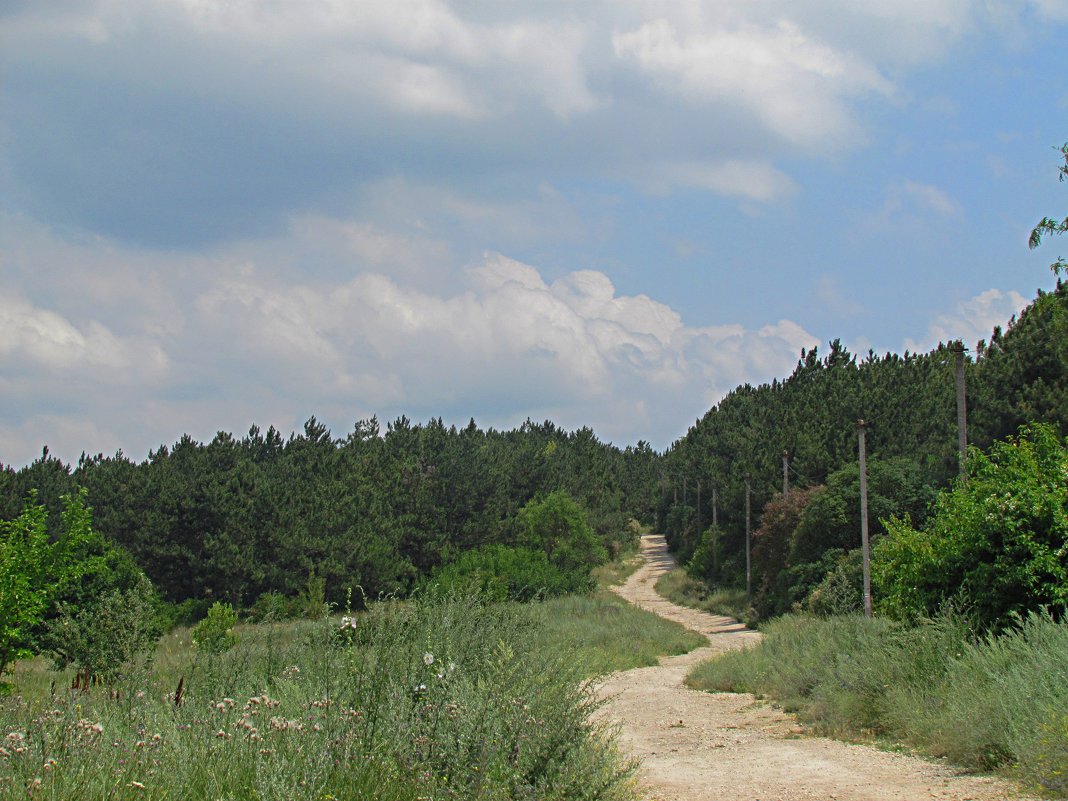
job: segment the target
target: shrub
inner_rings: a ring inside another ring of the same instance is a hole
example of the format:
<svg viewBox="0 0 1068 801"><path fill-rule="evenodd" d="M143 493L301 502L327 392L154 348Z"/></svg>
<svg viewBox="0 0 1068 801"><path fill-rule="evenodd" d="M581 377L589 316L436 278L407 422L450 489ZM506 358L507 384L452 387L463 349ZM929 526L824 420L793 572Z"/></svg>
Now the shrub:
<svg viewBox="0 0 1068 801"><path fill-rule="evenodd" d="M70 664L85 672L94 680L111 683L125 670L148 657L162 632L162 627L156 604L155 591L147 578L142 576L140 581L130 589L113 589L86 605L78 607L65 603L60 604L58 616L47 624L47 637L57 666L64 667Z"/></svg>
<svg viewBox="0 0 1068 801"><path fill-rule="evenodd" d="M237 635L232 630L237 621L237 615L233 607L229 603L214 602L208 611L207 616L193 627L191 634L192 640L197 649L205 653L213 655L222 653L233 647L238 641Z"/></svg>
<svg viewBox="0 0 1068 801"><path fill-rule="evenodd" d="M933 614L946 599L957 598L979 627L1003 627L1016 615L1046 606L1061 610L1068 601L1068 442L1061 441L1052 426L1036 425L1022 430L1018 437L994 444L987 455L973 449L968 456L968 480L939 495L934 515L923 529L915 529L907 519L887 522L888 535L874 548L872 570L877 602L882 611L898 618L912 620Z"/></svg>

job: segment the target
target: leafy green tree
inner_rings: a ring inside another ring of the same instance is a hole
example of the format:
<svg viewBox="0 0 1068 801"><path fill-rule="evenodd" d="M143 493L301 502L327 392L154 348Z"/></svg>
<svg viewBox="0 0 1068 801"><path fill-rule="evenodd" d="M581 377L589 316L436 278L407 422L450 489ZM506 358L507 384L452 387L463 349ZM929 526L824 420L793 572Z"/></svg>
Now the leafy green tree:
<svg viewBox="0 0 1068 801"><path fill-rule="evenodd" d="M1061 221L1045 216L1032 230L1029 241L1029 248L1034 249L1041 245L1043 236L1050 235L1057 235L1068 232L1068 217ZM1068 142L1059 148L1065 163L1059 167L1059 180L1063 182L1068 176ZM1068 264L1062 256L1049 266L1055 275L1060 275L1062 271L1068 272Z"/></svg>
<svg viewBox="0 0 1068 801"><path fill-rule="evenodd" d="M607 554L604 547L587 521L586 513L570 495L562 490L547 494L544 498L532 500L519 511L516 518L517 540L521 547L543 551L551 564L565 573L578 572L585 573L606 560Z"/></svg>
<svg viewBox="0 0 1068 801"><path fill-rule="evenodd" d="M887 536L873 550L872 572L875 600L882 612L905 619L934 614L945 601L954 601L981 626L997 628L1013 617L1047 605L1061 616L1068 601L1068 440L1062 440L1050 425L1037 425L1022 429L1019 436L995 443L986 454L973 449L969 457L967 482L959 482L938 497L934 513L924 528L914 528L908 520L894 519L887 522Z"/></svg>
<svg viewBox="0 0 1068 801"><path fill-rule="evenodd" d="M91 565L91 561L77 558L91 535L84 491L77 494L64 496L63 529L55 542L48 535L48 513L44 506L37 502L37 492L31 491L23 513L13 521L0 522L0 677L14 659L31 655L38 650L40 629L50 608L64 589L80 579Z"/></svg>

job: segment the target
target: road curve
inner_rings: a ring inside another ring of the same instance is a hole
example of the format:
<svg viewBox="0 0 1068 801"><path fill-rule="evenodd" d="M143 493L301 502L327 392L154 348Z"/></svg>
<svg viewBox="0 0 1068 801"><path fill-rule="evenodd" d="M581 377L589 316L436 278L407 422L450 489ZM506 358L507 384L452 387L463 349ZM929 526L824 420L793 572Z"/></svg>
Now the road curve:
<svg viewBox="0 0 1068 801"><path fill-rule="evenodd" d="M598 716L619 726L619 746L628 755L641 761L638 778L644 798L660 801L912 801L940 798L944 801L1001 801L1027 798L1013 785L1000 779L961 775L945 764L825 738L806 736L796 719L746 694L696 692L682 683L691 666L724 651L758 643L761 635L728 618L678 606L655 594L655 580L675 566L661 535L642 537L643 566L615 591L630 602L706 635L710 644L683 655L663 658L659 666L614 673L598 687L606 702Z"/></svg>

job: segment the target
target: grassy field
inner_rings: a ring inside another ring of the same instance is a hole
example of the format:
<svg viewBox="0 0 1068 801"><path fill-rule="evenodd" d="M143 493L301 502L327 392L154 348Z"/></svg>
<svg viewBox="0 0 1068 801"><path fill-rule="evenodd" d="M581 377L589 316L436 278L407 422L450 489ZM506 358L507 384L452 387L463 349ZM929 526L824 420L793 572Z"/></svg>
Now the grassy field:
<svg viewBox="0 0 1068 801"><path fill-rule="evenodd" d="M113 686L70 691L71 673L53 673L42 659L19 664L13 678L14 693L0 699L0 798L97 799L315 799L624 799L631 798L630 767L618 756L607 732L589 721L596 703L586 679L607 671L653 663L659 654L681 652L696 645L695 635L623 603L611 593L564 598L528 605L483 603L470 596L383 603L353 618L237 626L238 645L218 655L195 651L184 628L162 639L149 666L132 670Z"/></svg>
<svg viewBox="0 0 1068 801"><path fill-rule="evenodd" d="M1068 796L1068 625L1034 614L1005 634L975 639L961 619L949 616L912 627L860 616L821 618L790 615L767 622L761 646L728 654L694 668L687 682L695 688L722 691L746 691L772 698L810 724L818 732L849 738L880 738L889 742L904 743L974 770L998 770L1017 777L1038 791L1054 797Z"/></svg>

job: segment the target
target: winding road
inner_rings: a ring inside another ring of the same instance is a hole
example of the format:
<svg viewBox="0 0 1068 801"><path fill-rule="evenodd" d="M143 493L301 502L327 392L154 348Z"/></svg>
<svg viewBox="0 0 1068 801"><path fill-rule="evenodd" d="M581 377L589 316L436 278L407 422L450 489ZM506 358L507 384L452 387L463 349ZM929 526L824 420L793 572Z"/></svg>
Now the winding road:
<svg viewBox="0 0 1068 801"><path fill-rule="evenodd" d="M958 801L996 801L1028 799L1016 786L997 778L963 775L944 764L861 745L805 735L796 719L747 694L697 692L682 683L690 667L721 652L758 643L761 635L732 619L674 605L655 593L656 580L675 566L661 535L645 535L642 540L643 566L615 591L633 604L706 635L709 644L683 655L662 658L660 665L611 674L598 689L606 702L598 714L619 726L619 745L626 754L641 761L638 777L644 798L665 801L871 801L938 799Z"/></svg>

